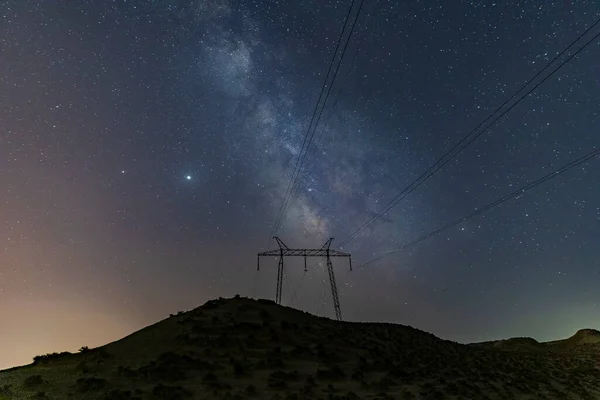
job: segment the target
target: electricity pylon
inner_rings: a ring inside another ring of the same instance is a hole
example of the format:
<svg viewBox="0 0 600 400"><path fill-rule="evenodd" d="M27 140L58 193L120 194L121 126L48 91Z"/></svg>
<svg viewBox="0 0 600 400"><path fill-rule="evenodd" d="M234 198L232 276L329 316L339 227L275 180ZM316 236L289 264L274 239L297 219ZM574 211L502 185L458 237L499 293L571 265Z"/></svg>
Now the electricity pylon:
<svg viewBox="0 0 600 400"><path fill-rule="evenodd" d="M304 257L304 270L307 271L307 266L306 261L307 257L326 257L328 273L329 277L335 312L337 320L342 320L341 312L337 288L331 257L347 257L349 260L350 271L352 271L351 254L329 249L334 238L330 238L320 249L291 249L284 244L279 237L274 237L279 247L279 249L258 253L257 258L257 270L260 270L260 257L279 257L277 277L276 303L281 305L281 300L283 276L284 256L299 256Z"/></svg>

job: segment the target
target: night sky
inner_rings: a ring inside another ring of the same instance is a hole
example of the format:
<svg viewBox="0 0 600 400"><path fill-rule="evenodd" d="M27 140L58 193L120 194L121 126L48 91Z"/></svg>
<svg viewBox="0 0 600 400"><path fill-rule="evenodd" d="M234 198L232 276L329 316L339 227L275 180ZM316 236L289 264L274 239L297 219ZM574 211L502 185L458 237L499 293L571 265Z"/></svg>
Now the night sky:
<svg viewBox="0 0 600 400"><path fill-rule="evenodd" d="M274 299L277 259L265 259L257 273L255 253L265 250L351 1L347 0L257 1L246 0L142 1L46 1L4 0L0 6L0 368L27 363L37 354L102 345L182 310L192 309L215 297L241 295ZM414 326L446 339L468 342L523 335L545 340L567 337L580 328L600 328L600 159L595 159L487 212L418 245L358 269L359 264L437 229L600 146L600 41L596 40L425 184L342 249L352 253L355 268L351 273L345 260L334 261L344 319L356 321L388 321ZM289 247L319 247L331 236L339 244L485 118L600 16L598 1L426 1L366 0L278 234ZM313 259L304 275L302 258L287 260L282 302L318 315L334 317L326 271Z"/></svg>

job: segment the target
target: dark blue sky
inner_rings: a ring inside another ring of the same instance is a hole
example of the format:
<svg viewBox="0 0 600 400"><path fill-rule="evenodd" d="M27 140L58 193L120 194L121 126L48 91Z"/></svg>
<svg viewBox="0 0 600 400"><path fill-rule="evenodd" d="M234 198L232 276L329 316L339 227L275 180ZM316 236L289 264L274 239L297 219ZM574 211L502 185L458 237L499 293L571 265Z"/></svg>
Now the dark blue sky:
<svg viewBox="0 0 600 400"><path fill-rule="evenodd" d="M189 310L217 296L245 295L274 298L276 260L255 271L256 252L264 250L307 128L350 1L107 1L55 2L6 0L0 3L0 185L5 195L0 203L0 354L7 354L0 367L26 362L37 353L103 344L179 310ZM319 247L332 235L339 244L485 118L600 16L600 4L594 1L447 2L366 0L278 235L291 247ZM414 247L349 273L343 261L336 265L343 315L350 320L390 321L415 326L447 339L471 342L511 336L532 336L542 341L566 336L583 327L599 328L600 210L600 165L594 160L506 203ZM353 254L355 266L421 236L484 205L600 146L600 43L596 40L419 189L343 248ZM314 265L303 275L301 260L289 261L283 303L328 317L334 316L323 266Z"/></svg>

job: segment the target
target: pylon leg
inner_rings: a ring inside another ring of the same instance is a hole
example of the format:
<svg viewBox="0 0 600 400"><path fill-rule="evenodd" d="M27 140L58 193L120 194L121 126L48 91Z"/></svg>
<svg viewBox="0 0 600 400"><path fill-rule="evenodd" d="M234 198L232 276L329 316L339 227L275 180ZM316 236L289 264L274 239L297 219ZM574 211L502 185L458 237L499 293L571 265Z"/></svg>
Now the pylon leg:
<svg viewBox="0 0 600 400"><path fill-rule="evenodd" d="M277 281L276 302L277 304L281 304L282 291L283 271L283 256L280 256L279 260L278 269Z"/></svg>
<svg viewBox="0 0 600 400"><path fill-rule="evenodd" d="M327 265L333 300L334 304L334 308L337 320L341 322L342 318L339 300L336 281L335 280L334 272L332 264L330 257L327 257Z"/></svg>

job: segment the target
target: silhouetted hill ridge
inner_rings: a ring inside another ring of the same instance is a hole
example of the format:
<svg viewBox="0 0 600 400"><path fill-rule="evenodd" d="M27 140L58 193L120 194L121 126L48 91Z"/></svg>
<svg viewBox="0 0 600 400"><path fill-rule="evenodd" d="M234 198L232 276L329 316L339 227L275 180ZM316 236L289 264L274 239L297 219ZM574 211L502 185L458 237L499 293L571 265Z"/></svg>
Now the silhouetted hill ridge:
<svg viewBox="0 0 600 400"><path fill-rule="evenodd" d="M92 400L195 399L364 399L516 399L552 398L563 399L600 398L597 346L547 346L529 338L514 338L502 341L465 345L441 339L429 333L399 324L339 322L316 316L269 301L236 298L212 300L190 311L178 313L116 341L95 349L84 348L79 354L63 353L40 357L31 365L0 372L0 399L88 399ZM591 330L583 330L564 340L579 344L584 338L597 337Z"/></svg>

